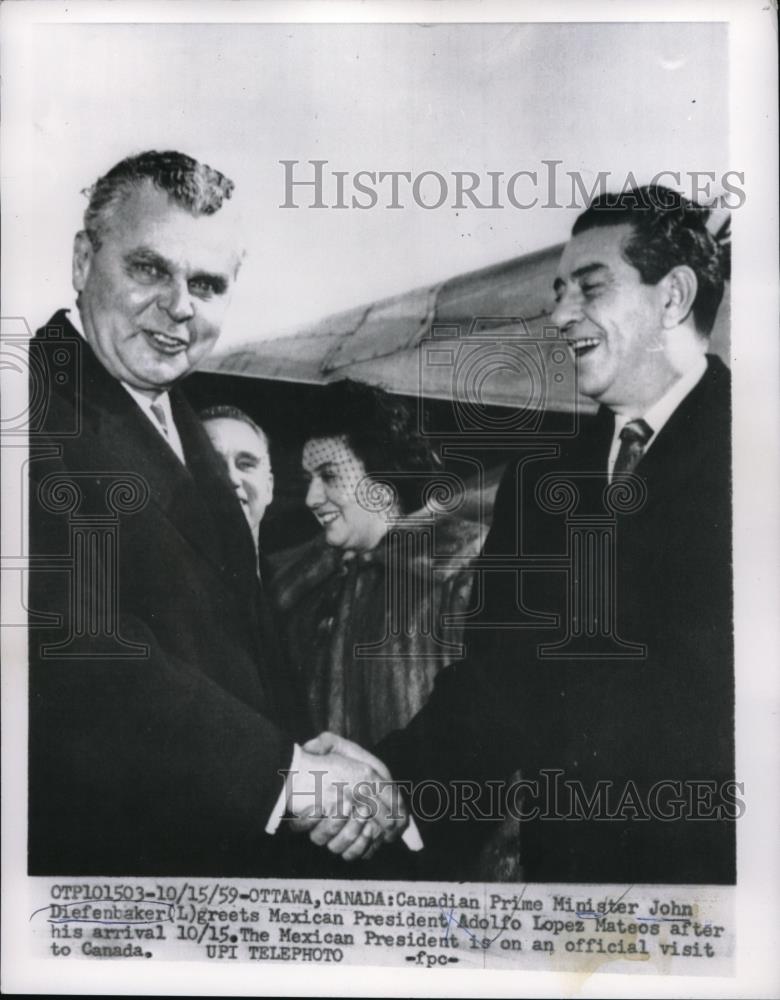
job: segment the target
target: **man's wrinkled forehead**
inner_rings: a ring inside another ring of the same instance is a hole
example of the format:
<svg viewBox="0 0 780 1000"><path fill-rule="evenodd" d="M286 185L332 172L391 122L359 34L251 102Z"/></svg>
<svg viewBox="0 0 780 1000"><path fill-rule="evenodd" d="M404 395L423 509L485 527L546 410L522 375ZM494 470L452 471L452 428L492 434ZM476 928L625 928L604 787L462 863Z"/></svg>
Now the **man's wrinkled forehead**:
<svg viewBox="0 0 780 1000"><path fill-rule="evenodd" d="M204 427L218 449L226 454L242 452L250 453L259 459L268 460L269 456L269 451L267 439L264 433L257 430L245 421L230 417L214 417L204 421Z"/></svg>
<svg viewBox="0 0 780 1000"><path fill-rule="evenodd" d="M131 186L121 195L107 221L105 234L125 246L134 245L155 249L195 261L199 258L210 262L212 270L220 267L228 272L231 279L237 274L244 253L240 241L240 222L236 208L231 202L227 202L217 211L210 215L194 213L147 179Z"/></svg>
<svg viewBox="0 0 780 1000"><path fill-rule="evenodd" d="M555 290L568 281L577 281L599 269L615 272L629 268L634 269L625 258L623 250L633 233L633 227L625 223L614 225L606 225L588 229L572 237L565 246L560 259L554 284Z"/></svg>

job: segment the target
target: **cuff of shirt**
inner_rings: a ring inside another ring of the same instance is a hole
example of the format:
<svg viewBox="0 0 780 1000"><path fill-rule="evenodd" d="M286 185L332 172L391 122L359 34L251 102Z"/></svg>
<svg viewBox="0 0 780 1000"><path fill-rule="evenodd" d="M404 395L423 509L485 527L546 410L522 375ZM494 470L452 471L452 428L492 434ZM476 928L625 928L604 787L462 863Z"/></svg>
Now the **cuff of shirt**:
<svg viewBox="0 0 780 1000"><path fill-rule="evenodd" d="M265 832L270 835L274 835L277 831L286 810L289 776L286 776L283 787L265 826ZM422 850L424 846L421 836L413 818L410 818L409 823L401 838L408 849L415 852ZM289 771L296 772L300 769L300 759L301 749L299 745L295 743L292 760Z"/></svg>
<svg viewBox="0 0 780 1000"><path fill-rule="evenodd" d="M286 810L288 791L288 786L290 779L289 773L285 778L280 794L272 810L265 827L265 832L270 835L276 834ZM301 749L299 745L295 743L294 748L292 761L288 770L294 772L300 769L299 765L300 759Z"/></svg>
<svg viewBox="0 0 780 1000"><path fill-rule="evenodd" d="M415 852L423 849L424 845L421 836L413 818L410 817L409 823L402 837L402 841L408 849Z"/></svg>

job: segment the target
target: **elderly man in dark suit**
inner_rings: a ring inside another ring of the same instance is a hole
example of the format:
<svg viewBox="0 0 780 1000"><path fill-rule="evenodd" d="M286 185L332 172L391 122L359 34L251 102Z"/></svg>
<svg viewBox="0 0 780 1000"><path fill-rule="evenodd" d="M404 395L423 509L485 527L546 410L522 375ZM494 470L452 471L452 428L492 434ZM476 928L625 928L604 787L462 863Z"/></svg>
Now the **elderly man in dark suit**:
<svg viewBox="0 0 780 1000"><path fill-rule="evenodd" d="M308 734L289 690L276 638L259 584L248 526L217 454L177 384L215 344L240 263L234 218L227 203L234 185L223 174L180 153L149 152L120 162L91 188L84 229L75 238L72 266L78 308L57 313L31 344L32 398L44 397L43 415L31 430L31 487L29 869L31 874L291 874L308 869L309 840L275 832L285 814L340 808L361 826L348 794L356 781L378 777L370 767L337 755L313 758L295 742ZM370 834L393 838L404 821L377 804ZM349 860L372 839L363 836L362 847L342 850Z"/></svg>
<svg viewBox="0 0 780 1000"><path fill-rule="evenodd" d="M502 571L483 570L478 625L469 641L469 661L441 673L430 701L406 729L390 735L376 751L399 779L441 781L451 816L458 813L456 781L481 790L468 807L484 824L436 823L424 827L428 874L462 878L497 807L488 782L522 769L524 797L511 793L503 805L521 816L524 877L531 881L729 883L735 880L734 820L743 809L734 780L729 371L707 348L728 270L727 255L706 228L707 211L665 188L651 187L600 197L578 218L557 270L553 319L569 342L581 391L601 405L597 418L577 435L557 445L531 440L509 467L498 495L485 553ZM359 752L329 735L315 745Z"/></svg>
<svg viewBox="0 0 780 1000"><path fill-rule="evenodd" d="M230 405L218 404L201 411L199 415L214 448L222 458L229 478L248 522L254 543L259 556L259 529L265 513L273 498L274 481L267 435L248 415L238 408Z"/></svg>

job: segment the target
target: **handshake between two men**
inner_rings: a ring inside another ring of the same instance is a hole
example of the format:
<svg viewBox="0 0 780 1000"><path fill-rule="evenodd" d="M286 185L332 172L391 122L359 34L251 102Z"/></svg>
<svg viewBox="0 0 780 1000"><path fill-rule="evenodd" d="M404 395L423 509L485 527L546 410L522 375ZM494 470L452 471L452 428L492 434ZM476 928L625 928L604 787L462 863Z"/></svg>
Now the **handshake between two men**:
<svg viewBox="0 0 780 1000"><path fill-rule="evenodd" d="M390 843L402 836L411 850L423 847L416 830L410 829L404 834L409 822L409 816L398 787L383 762L354 742L329 732L325 732L296 749L292 769L287 773L286 805L292 831L307 833L311 841L348 861L371 858L383 844Z"/></svg>

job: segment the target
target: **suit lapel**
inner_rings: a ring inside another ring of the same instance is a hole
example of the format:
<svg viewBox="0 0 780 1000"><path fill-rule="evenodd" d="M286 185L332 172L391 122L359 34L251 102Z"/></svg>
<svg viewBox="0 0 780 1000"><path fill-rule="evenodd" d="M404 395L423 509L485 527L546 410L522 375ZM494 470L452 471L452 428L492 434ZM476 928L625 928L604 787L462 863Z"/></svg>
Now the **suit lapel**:
<svg viewBox="0 0 780 1000"><path fill-rule="evenodd" d="M683 400L664 425L636 470L648 484L648 496L652 497L651 489L654 482L684 482L687 477L696 476L702 462L717 460L717 456L712 456L712 450L728 447L730 413L728 368L717 357L709 356L707 369L700 380Z"/></svg>
<svg viewBox="0 0 780 1000"><path fill-rule="evenodd" d="M224 555L219 531L215 527L215 519L199 489L189 468L183 465L130 395L102 366L85 340L78 334L62 311L56 315L48 326L61 327L65 334L78 339L81 370L81 409L84 433L93 433L100 445L96 455L107 471L128 471L142 476L149 487L151 501L190 544L220 568L224 566ZM189 440L192 455L184 455L199 468L191 433L181 434L184 448L186 436ZM175 418L179 429L179 416L187 406L180 402Z"/></svg>
<svg viewBox="0 0 780 1000"><path fill-rule="evenodd" d="M214 565L224 586L233 594L237 610L236 619L245 623L249 650L254 652L254 661L267 709L274 715L277 704L285 704L285 676L271 618L260 593L254 547L245 518L219 460L201 424L178 387L170 391L171 406L187 464L185 468L127 391L105 371L86 342L80 337L61 310L46 327L78 342L78 350L72 353L80 367L80 392L68 399L66 388L52 381L52 389L63 397L67 405L81 411L81 458L86 470L96 475L105 472L131 472L144 478L150 490L150 503L187 543ZM74 373L68 384L78 384Z"/></svg>
<svg viewBox="0 0 780 1000"><path fill-rule="evenodd" d="M669 496L669 482L680 483L700 476L703 462L729 462L728 446L730 430L730 373L719 357L709 355L707 371L671 415L634 471L647 485L647 506L652 507L656 499ZM614 429L614 414L603 405L598 412L586 447L578 446L580 462L589 463L590 472L603 472L605 478Z"/></svg>

